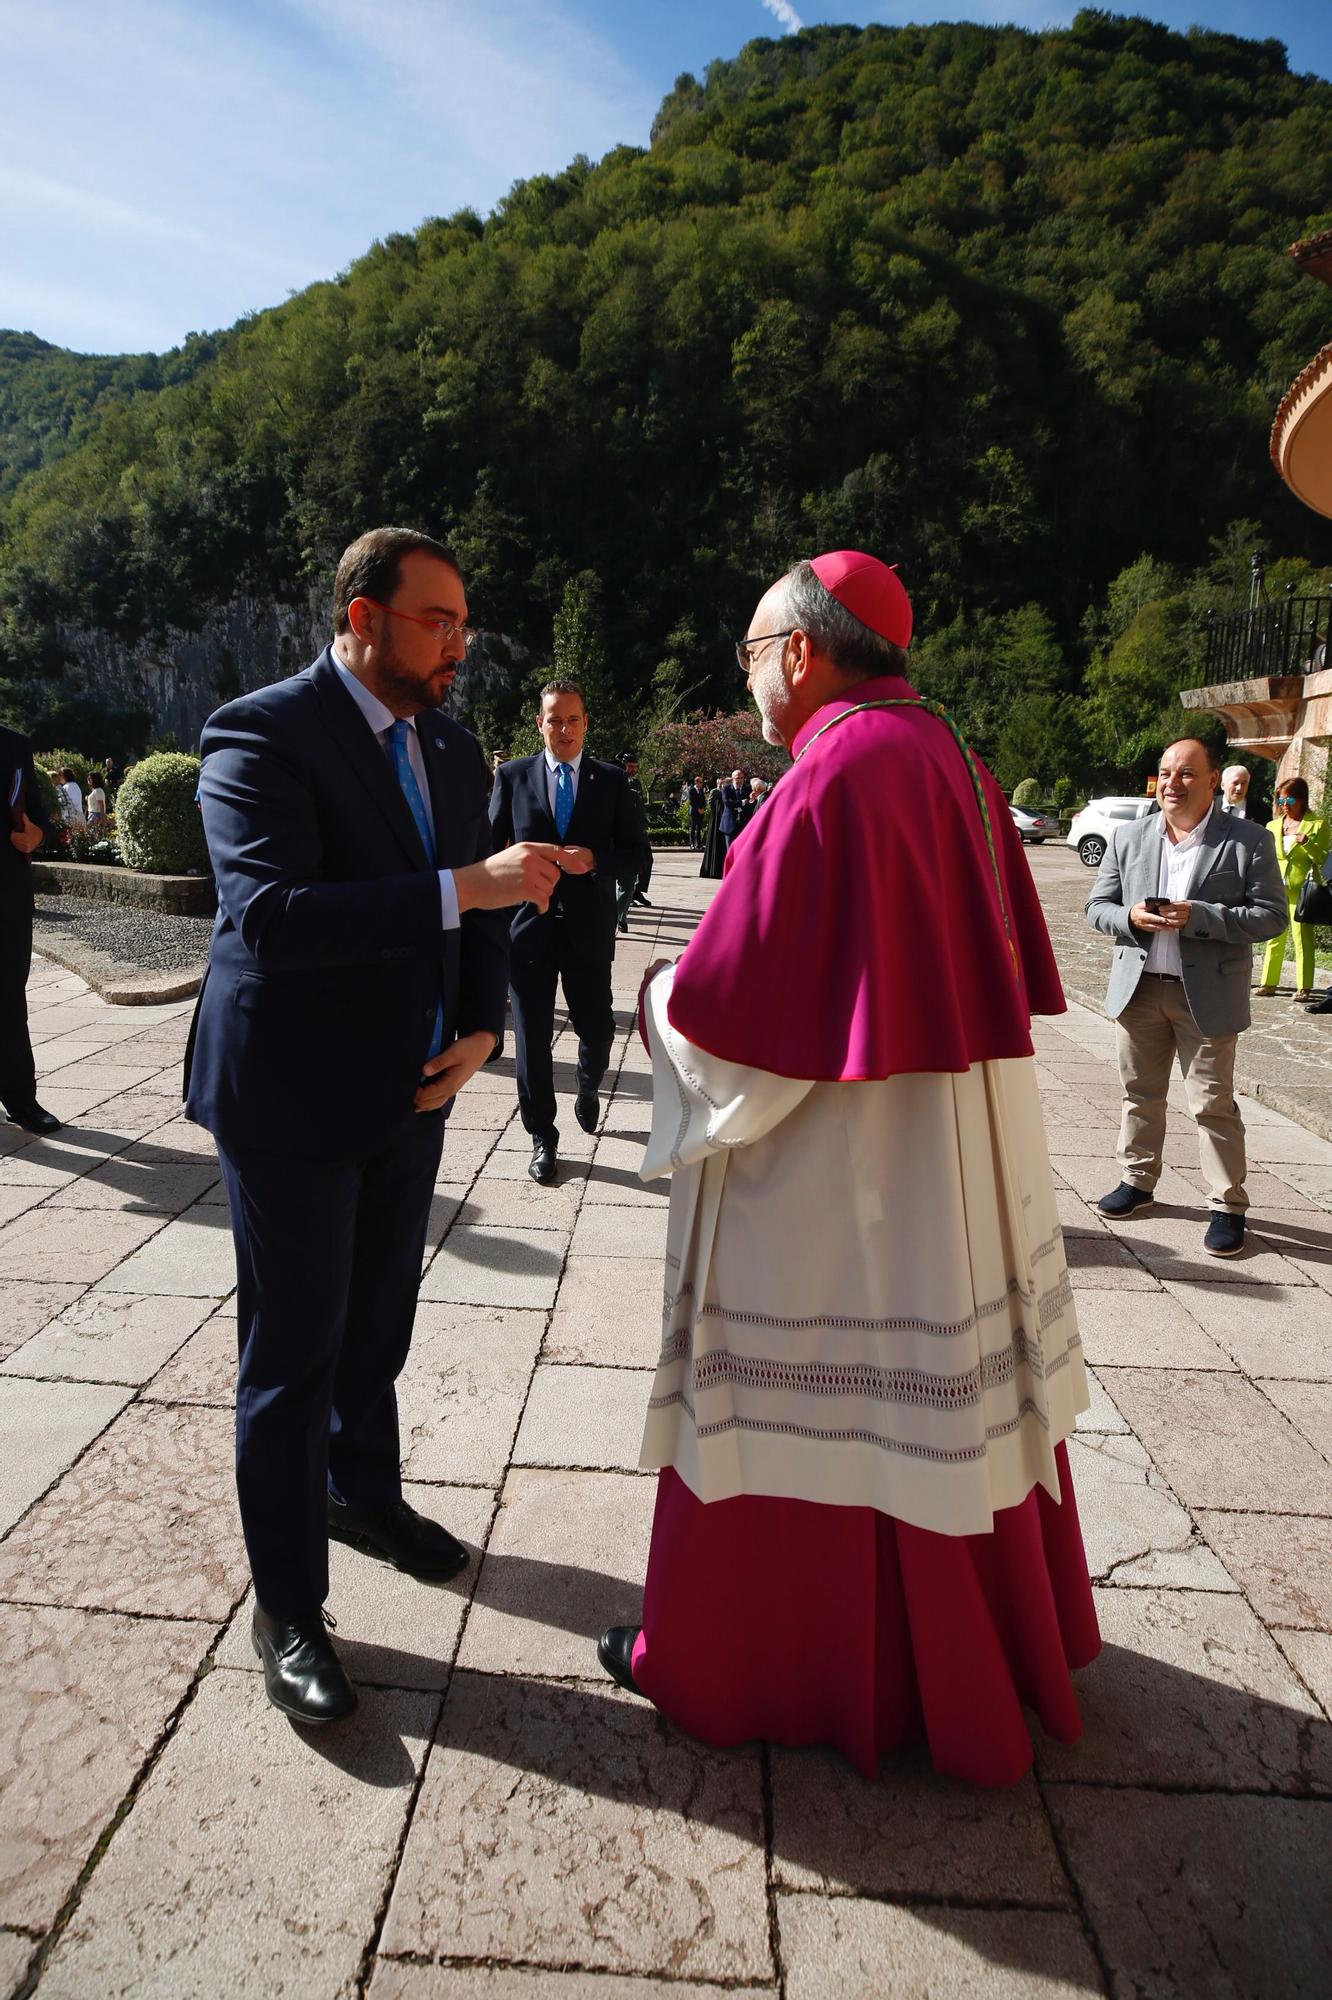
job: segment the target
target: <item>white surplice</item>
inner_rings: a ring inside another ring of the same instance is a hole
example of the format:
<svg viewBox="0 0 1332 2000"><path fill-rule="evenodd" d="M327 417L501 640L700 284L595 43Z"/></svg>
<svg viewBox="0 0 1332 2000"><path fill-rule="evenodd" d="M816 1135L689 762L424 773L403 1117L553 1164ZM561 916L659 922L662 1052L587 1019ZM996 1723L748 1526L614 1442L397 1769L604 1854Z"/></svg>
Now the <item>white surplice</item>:
<svg viewBox="0 0 1332 2000"><path fill-rule="evenodd" d="M987 1062L962 1073L911 1074L874 1082L810 1083L742 1067L705 1053L672 1030L665 1012L675 969L667 966L653 979L644 1002L654 1077L653 1123L641 1178L672 1176L662 1344L639 1463L649 1469L670 1465L705 1503L744 1493L871 1507L914 1525L952 1535L989 1532L995 1511L1019 1504L1037 1483L1059 1500L1055 1448L1090 1402L1031 1058Z"/></svg>

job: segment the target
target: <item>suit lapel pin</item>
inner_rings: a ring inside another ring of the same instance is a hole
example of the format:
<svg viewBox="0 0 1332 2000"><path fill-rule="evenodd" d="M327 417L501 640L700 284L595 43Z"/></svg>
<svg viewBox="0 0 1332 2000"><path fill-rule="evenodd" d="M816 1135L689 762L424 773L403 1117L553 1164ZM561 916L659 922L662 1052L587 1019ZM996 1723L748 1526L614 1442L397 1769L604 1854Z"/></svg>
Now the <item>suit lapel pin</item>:
<svg viewBox="0 0 1332 2000"><path fill-rule="evenodd" d="M445 747L444 740L437 738L434 739L434 747L442 751Z"/></svg>

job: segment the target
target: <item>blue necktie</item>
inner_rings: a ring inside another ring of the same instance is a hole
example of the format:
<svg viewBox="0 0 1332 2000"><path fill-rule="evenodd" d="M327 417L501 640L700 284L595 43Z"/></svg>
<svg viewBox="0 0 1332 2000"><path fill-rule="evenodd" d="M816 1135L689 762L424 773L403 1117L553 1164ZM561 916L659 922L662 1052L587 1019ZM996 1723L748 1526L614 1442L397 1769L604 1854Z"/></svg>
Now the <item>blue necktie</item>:
<svg viewBox="0 0 1332 2000"><path fill-rule="evenodd" d="M568 763L560 762L557 767L557 780L554 816L557 835L561 842L565 839L574 807L574 789L572 769Z"/></svg>
<svg viewBox="0 0 1332 2000"><path fill-rule="evenodd" d="M435 847L432 826L408 754L409 722L397 719L387 730L387 740L394 771L410 810L428 860L435 866ZM443 1039L443 1010L441 997L426 1060L441 1053Z"/></svg>

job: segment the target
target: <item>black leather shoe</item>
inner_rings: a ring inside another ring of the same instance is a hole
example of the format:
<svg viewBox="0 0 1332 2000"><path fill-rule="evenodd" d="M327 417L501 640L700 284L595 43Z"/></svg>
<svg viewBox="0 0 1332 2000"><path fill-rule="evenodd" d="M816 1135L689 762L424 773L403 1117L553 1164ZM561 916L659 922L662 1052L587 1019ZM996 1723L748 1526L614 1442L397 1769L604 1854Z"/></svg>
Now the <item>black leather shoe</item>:
<svg viewBox="0 0 1332 2000"><path fill-rule="evenodd" d="M597 1652L598 1660L610 1677L625 1690L641 1697L643 1692L634 1679L632 1668L632 1653L641 1628L629 1626L616 1626L605 1630L598 1641Z"/></svg>
<svg viewBox="0 0 1332 2000"><path fill-rule="evenodd" d="M555 1141L547 1138L542 1138L535 1141L533 1151L528 1170L530 1177L535 1181L542 1184L549 1184L555 1180L557 1155Z"/></svg>
<svg viewBox="0 0 1332 2000"><path fill-rule="evenodd" d="M402 1498L378 1507L360 1507L329 1495L327 1512L329 1537L383 1560L422 1581L440 1582L449 1580L465 1568L469 1560L468 1550L440 1525L419 1514Z"/></svg>
<svg viewBox="0 0 1332 2000"><path fill-rule="evenodd" d="M629 926L627 920L622 919L617 922L617 930L619 934L625 935L629 935Z"/></svg>
<svg viewBox="0 0 1332 2000"><path fill-rule="evenodd" d="M1332 1014L1332 990L1315 1001L1306 1008L1306 1013L1310 1015Z"/></svg>
<svg viewBox="0 0 1332 2000"><path fill-rule="evenodd" d="M294 1620L268 1615L256 1601L252 1624L252 1642L263 1667L266 1692L272 1704L292 1719L311 1726L342 1720L354 1713L358 1700L328 1635L326 1614L318 1610Z"/></svg>
<svg viewBox="0 0 1332 2000"><path fill-rule="evenodd" d="M1204 1249L1209 1254L1220 1257L1238 1255L1244 1248L1246 1225L1243 1215L1228 1211L1214 1211L1204 1237Z"/></svg>
<svg viewBox="0 0 1332 2000"><path fill-rule="evenodd" d="M1117 1187L1097 1202L1097 1209L1101 1214L1114 1218L1126 1218L1153 1204L1154 1196L1152 1191L1121 1182Z"/></svg>
<svg viewBox="0 0 1332 2000"><path fill-rule="evenodd" d="M653 907L648 897L640 891L635 891L631 899L632 904L648 908Z"/></svg>
<svg viewBox="0 0 1332 2000"><path fill-rule="evenodd" d="M601 1110L600 1099L597 1091L580 1089L575 1100L575 1117L580 1127L589 1134L595 1134L598 1126Z"/></svg>
<svg viewBox="0 0 1332 2000"><path fill-rule="evenodd" d="M30 1132L41 1135L48 1135L62 1129L62 1121L34 1101L30 1106L7 1111L9 1120Z"/></svg>

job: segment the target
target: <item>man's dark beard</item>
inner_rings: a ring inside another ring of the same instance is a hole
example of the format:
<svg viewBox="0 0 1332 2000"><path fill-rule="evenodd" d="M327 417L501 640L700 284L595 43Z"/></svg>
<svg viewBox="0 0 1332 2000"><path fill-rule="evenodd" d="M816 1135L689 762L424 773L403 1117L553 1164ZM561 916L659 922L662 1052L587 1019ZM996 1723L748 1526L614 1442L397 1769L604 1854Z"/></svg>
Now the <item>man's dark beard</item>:
<svg viewBox="0 0 1332 2000"><path fill-rule="evenodd" d="M414 716L435 704L427 693L420 677L406 670L391 638L386 636L377 665L378 675L383 695L391 698L386 701L386 706L406 708ZM441 673L449 671L453 663L447 662L439 665L434 672Z"/></svg>

